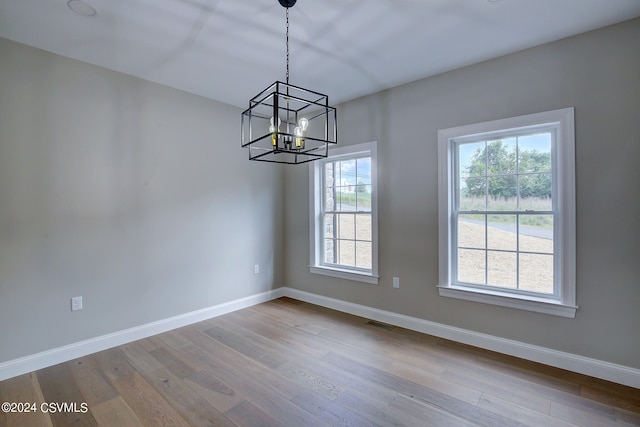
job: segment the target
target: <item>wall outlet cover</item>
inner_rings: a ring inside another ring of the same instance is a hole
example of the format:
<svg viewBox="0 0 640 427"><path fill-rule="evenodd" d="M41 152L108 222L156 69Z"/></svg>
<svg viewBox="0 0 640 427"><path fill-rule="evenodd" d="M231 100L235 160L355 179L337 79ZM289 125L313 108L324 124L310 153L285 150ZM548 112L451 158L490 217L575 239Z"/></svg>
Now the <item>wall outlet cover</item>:
<svg viewBox="0 0 640 427"><path fill-rule="evenodd" d="M83 310L83 303L82 296L78 296L80 297L75 297L71 298L71 311Z"/></svg>

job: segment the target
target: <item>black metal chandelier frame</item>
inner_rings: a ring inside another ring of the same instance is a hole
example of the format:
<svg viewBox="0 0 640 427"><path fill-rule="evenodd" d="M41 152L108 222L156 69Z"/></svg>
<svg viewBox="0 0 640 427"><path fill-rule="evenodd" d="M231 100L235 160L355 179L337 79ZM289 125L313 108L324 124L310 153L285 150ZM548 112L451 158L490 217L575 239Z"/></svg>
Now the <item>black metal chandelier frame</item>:
<svg viewBox="0 0 640 427"><path fill-rule="evenodd" d="M337 144L337 110L330 106L327 95L290 84L289 79L289 8L295 4L297 0L278 0L286 10L286 82L276 81L251 99L248 108L242 113L241 128L241 146L248 148L250 160L290 164L300 164L328 157L329 144Z"/></svg>

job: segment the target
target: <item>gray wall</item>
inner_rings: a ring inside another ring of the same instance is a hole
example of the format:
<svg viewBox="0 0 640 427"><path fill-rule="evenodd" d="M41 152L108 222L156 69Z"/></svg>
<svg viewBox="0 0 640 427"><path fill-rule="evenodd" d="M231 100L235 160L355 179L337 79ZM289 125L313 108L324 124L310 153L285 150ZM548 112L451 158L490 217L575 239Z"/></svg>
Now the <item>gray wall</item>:
<svg viewBox="0 0 640 427"><path fill-rule="evenodd" d="M282 247L282 168L247 160L247 153L239 147L240 109L0 39L0 266L0 362L262 292L283 283L282 258L276 249ZM84 296L84 311L70 312L70 296ZM261 274L253 275L253 264L261 264Z"/></svg>
<svg viewBox="0 0 640 427"><path fill-rule="evenodd" d="M392 89L339 106L340 144L379 140L380 284L376 286L309 274L308 169L304 166L281 167L248 162L238 142L239 109L0 39L0 319L0 362L247 296L284 284L298 289L476 331L640 368L640 262L640 201L637 194L640 183L638 123L640 119L640 20L635 20ZM576 107L578 272L577 296L580 307L574 320L439 297L437 291L437 129L570 106ZM71 313L69 297L83 295L85 310ZM391 288L391 276L401 277L401 289ZM252 274L255 263L261 264L261 275Z"/></svg>
<svg viewBox="0 0 640 427"><path fill-rule="evenodd" d="M376 286L309 274L308 220L308 200L308 169L288 168L285 173L286 256L285 284L297 289L445 324L633 367L640 368L640 202L640 43L640 19L631 21L415 82L338 106L341 145L377 140L379 160L379 234L380 284ZM437 293L438 269L437 129L574 106L576 123L577 207L577 300L579 307L575 320L441 297ZM401 289L391 288L392 275L401 277Z"/></svg>

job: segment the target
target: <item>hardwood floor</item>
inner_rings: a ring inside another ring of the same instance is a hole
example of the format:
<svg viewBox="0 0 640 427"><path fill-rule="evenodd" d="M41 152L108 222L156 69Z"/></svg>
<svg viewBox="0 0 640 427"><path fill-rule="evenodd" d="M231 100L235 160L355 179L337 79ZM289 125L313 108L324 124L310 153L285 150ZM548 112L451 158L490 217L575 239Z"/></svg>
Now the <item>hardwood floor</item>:
<svg viewBox="0 0 640 427"><path fill-rule="evenodd" d="M640 425L640 390L611 383L395 327L389 328L361 318L290 299L283 298L0 382L0 402L35 403L35 413L0 413L0 426L65 426L69 425L132 426L320 426L333 425L412 426L570 426Z"/></svg>

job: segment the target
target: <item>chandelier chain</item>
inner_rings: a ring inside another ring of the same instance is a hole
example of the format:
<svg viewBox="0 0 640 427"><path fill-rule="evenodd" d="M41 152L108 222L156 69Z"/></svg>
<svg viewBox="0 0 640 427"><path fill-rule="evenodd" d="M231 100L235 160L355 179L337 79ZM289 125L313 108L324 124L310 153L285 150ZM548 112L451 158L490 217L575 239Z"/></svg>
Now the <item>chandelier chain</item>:
<svg viewBox="0 0 640 427"><path fill-rule="evenodd" d="M286 11L286 83L289 84L289 9L287 6Z"/></svg>

